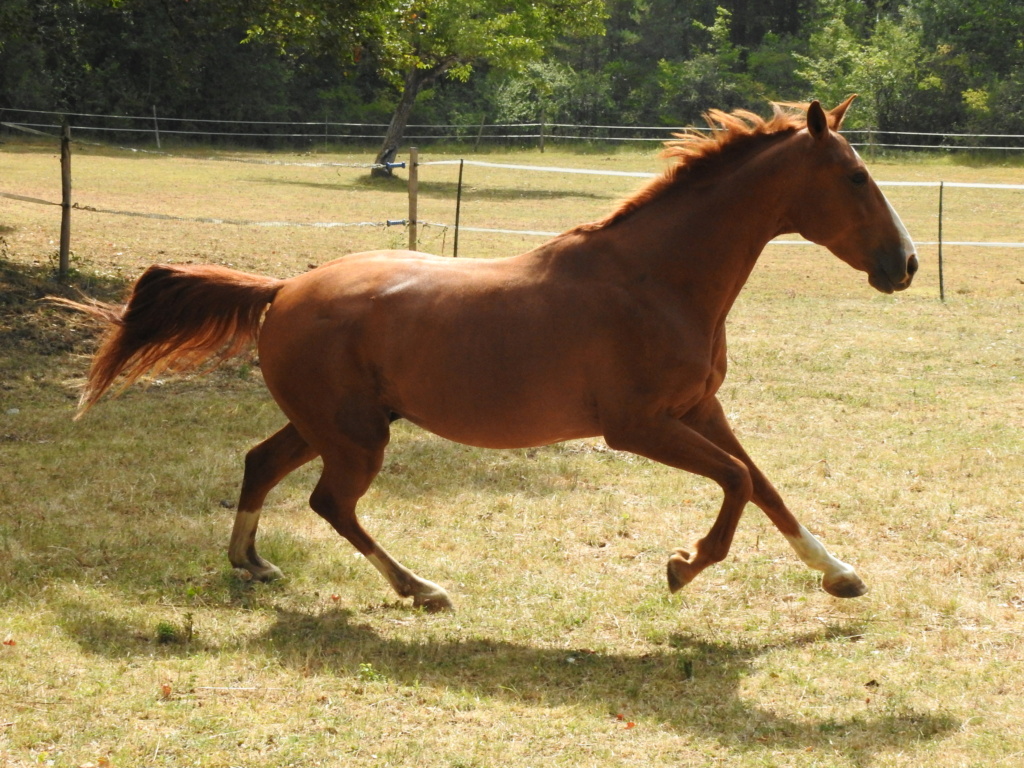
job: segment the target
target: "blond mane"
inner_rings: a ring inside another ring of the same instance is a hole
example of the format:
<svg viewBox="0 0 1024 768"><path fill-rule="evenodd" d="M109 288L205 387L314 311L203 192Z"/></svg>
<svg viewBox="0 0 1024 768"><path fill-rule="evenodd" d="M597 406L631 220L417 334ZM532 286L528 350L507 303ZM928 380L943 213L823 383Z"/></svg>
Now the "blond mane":
<svg viewBox="0 0 1024 768"><path fill-rule="evenodd" d="M789 135L805 127L808 105L795 103L773 103L773 115L767 119L747 110L737 110L729 113L719 110L710 110L703 116L709 127L707 131L692 129L674 135L676 139L666 142L661 156L673 162L665 172L630 197L620 203L618 207L603 219L576 227L573 231L592 231L604 228L619 221L679 185L705 176L724 163L780 137ZM837 130L842 120L842 114L826 112L831 130Z"/></svg>

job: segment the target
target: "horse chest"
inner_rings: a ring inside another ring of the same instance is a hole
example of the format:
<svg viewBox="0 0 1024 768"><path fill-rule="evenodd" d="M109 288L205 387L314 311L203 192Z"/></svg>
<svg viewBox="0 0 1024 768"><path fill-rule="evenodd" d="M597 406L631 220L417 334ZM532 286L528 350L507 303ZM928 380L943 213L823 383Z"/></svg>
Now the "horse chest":
<svg viewBox="0 0 1024 768"><path fill-rule="evenodd" d="M698 404L715 396L724 381L726 373L726 351L724 327L720 327L707 334L691 334L678 338L676 347L663 363L661 371L661 397L665 399L670 410L681 417Z"/></svg>

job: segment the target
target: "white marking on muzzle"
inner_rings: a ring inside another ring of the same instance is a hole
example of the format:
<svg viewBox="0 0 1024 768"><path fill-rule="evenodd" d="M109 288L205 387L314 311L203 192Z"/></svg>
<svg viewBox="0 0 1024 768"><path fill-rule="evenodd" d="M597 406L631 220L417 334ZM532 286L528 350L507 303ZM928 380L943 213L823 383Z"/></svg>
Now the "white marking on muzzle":
<svg viewBox="0 0 1024 768"><path fill-rule="evenodd" d="M904 259L909 260L910 256L916 254L916 247L906 227L895 209L883 193L883 198L885 201L895 226L899 233ZM859 154L854 147L850 147L855 156L861 159Z"/></svg>
<svg viewBox="0 0 1024 768"><path fill-rule="evenodd" d="M883 196L894 223L899 233L904 258L909 259L911 255L916 255L916 247L909 233L895 209L889 201Z"/></svg>

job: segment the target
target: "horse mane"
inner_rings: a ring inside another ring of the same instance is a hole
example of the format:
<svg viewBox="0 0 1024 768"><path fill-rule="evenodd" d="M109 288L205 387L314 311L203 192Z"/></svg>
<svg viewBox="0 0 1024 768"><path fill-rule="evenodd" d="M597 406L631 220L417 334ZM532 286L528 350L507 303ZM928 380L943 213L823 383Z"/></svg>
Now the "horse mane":
<svg viewBox="0 0 1024 768"><path fill-rule="evenodd" d="M728 113L717 109L706 112L704 118L710 129L706 131L691 129L673 134L674 140L666 141L661 156L673 162L663 174L620 203L616 209L603 219L576 227L569 232L597 231L616 223L683 183L691 183L706 176L726 163L780 137L790 135L806 127L807 104L784 102L772 102L773 114L768 119L747 110L738 110ZM831 130L838 130L843 115L826 112Z"/></svg>

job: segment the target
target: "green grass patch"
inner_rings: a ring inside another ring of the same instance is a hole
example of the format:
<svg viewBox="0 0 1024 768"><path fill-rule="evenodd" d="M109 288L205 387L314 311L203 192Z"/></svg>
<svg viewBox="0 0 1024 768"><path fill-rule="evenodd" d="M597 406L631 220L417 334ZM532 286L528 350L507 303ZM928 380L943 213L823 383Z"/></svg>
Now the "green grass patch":
<svg viewBox="0 0 1024 768"><path fill-rule="evenodd" d="M80 422L70 420L96 333L81 321L37 302L47 293L115 298L152 261L215 262L285 277L349 251L403 244L402 230L237 227L74 212L75 274L66 287L51 278L59 214L49 207L3 201L0 266L0 763L13 766L513 766L1011 766L1024 749L1024 503L1021 499L1024 409L1023 274L1015 251L947 249L947 303L939 303L934 249L922 247L922 270L912 290L887 298L819 248L770 246L730 316L730 373L720 397L741 438L803 522L869 582L869 595L848 603L828 597L758 510L748 508L729 558L674 597L666 591L667 553L706 532L721 500L712 484L586 440L532 450L488 452L446 442L397 422L385 467L360 507L363 522L400 560L449 589L458 610L446 615L422 614L394 596L374 569L307 507L318 463L292 474L270 497L261 525L262 552L287 573L280 583L240 581L225 555L245 451L284 424L249 358L204 377L161 380L101 403ZM404 215L405 191L401 184L372 185L358 169L252 166L199 158L128 157L82 150L75 158L76 198L94 207L247 220L380 220ZM637 181L468 170L462 219L467 225L558 230L601 215ZM948 238L1021 241L1018 193L947 189ZM60 186L56 157L4 145L3 191L49 199ZM873 168L878 179L1020 181L1016 168L884 160ZM490 160L651 171L660 165L649 153L549 153L489 156ZM934 189L893 188L891 198L917 239L934 240ZM442 222L453 218L454 169L425 166L421 217ZM535 245L533 238L463 234L459 257L511 254ZM451 234L427 227L424 248L451 253Z"/></svg>

